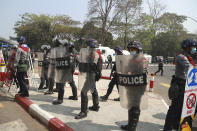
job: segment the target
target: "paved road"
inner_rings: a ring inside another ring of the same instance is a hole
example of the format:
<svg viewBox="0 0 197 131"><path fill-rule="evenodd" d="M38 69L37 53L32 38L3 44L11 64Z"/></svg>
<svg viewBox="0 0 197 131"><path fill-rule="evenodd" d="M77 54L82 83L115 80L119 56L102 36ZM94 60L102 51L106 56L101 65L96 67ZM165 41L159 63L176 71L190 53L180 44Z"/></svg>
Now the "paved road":
<svg viewBox="0 0 197 131"><path fill-rule="evenodd" d="M1 90L0 92L0 112L1 116L0 119L0 131L37 131L48 131L48 129L33 118L23 109L18 104L14 102L13 98L10 97L5 95Z"/></svg>

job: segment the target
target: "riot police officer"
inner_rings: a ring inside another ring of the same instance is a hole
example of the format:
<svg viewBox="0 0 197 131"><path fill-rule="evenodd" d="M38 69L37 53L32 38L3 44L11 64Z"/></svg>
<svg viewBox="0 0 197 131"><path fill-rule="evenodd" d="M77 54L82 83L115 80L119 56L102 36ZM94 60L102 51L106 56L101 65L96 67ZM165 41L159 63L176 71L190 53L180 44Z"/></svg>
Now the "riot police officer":
<svg viewBox="0 0 197 131"><path fill-rule="evenodd" d="M58 45L58 43L57 45L55 41L54 47L50 49L50 51L48 55L49 59L48 75L48 89L49 87L48 91L44 92L44 95L53 94L53 89L55 82L55 52L56 48Z"/></svg>
<svg viewBox="0 0 197 131"><path fill-rule="evenodd" d="M115 87L115 84L119 92L117 77L116 66L116 65L115 63L111 71L110 77L113 76L113 77L110 82L108 86L108 87L106 95L99 97L102 99L100 100L106 101L111 93L113 89L114 85ZM114 48L116 55L123 55L123 52L121 47L118 46ZM119 98L115 99L113 99L119 101Z"/></svg>
<svg viewBox="0 0 197 131"><path fill-rule="evenodd" d="M128 83L125 84L123 81L123 84L124 86L121 85L120 77L124 77L124 75L120 75L118 74L119 85L120 91L120 98L121 104L122 106L127 108L128 110L128 125L123 125L120 127L124 130L131 131L136 131L137 125L139 120L140 112L140 107L142 96L143 96L146 89L146 83L147 85L146 77L147 77L145 72L144 69L144 56L143 56L141 43L137 41L131 41L128 45L127 47L130 52L131 55L129 56L122 56L125 57L123 60L119 60L120 61L121 61L120 65L118 65L118 60L117 58L117 72L122 71L124 71L124 73L131 73L126 75L131 75L128 79L132 78L137 80L139 78L143 78L143 80L135 83L133 80L132 85L127 85ZM126 97L124 93L121 92L126 92ZM127 103L127 105L123 105L126 103ZM121 68L121 70L118 69L119 68ZM139 75L140 77L137 76ZM124 90L126 91L121 91Z"/></svg>
<svg viewBox="0 0 197 131"><path fill-rule="evenodd" d="M26 43L24 42L26 42L25 37L22 36L17 40L19 44L19 46L16 53L14 64L14 66L17 71L16 75L18 82L20 86L20 93L19 91L20 96L27 97L29 97L29 93L27 87L25 78L27 73L27 71L29 67L29 61L28 63L29 58L29 54L30 50Z"/></svg>
<svg viewBox="0 0 197 131"><path fill-rule="evenodd" d="M73 76L75 69L76 61L76 57L77 53L74 47L74 44L70 42L68 44L69 48L70 58L70 64L72 75ZM70 85L72 89L72 92L73 96L69 96L68 100L69 99L74 100L78 100L77 95L77 88L74 80L73 77L72 78L71 82L69 82Z"/></svg>
<svg viewBox="0 0 197 131"><path fill-rule="evenodd" d="M71 62L68 49L68 41L66 40L62 40L56 39L56 43L55 54L55 77L56 87L58 90L58 99L53 101L53 104L59 104L63 103L64 89L65 82L71 82L73 77L73 74L71 70L70 63Z"/></svg>
<svg viewBox="0 0 197 131"><path fill-rule="evenodd" d="M41 48L44 52L43 57L42 67L41 74L41 82L39 87L38 90L45 89L49 88L48 87L48 82L49 84L48 78L48 74L49 60L48 54L50 50L51 47L48 45L42 45ZM44 89L43 87L45 83L46 80L46 86Z"/></svg>
<svg viewBox="0 0 197 131"><path fill-rule="evenodd" d="M80 71L79 78L79 88L81 88L81 111L75 118L75 119L79 119L83 118L87 116L88 98L87 94L89 90L90 92L91 90L93 102L93 106L89 107L89 110L96 111L98 111L100 107L99 104L98 97L98 93L96 87L96 80L100 80L99 79L101 76L102 62L101 58L97 52L95 48L97 47L97 41L93 39L90 39L86 41L86 42L88 46L87 48L83 48L80 50L79 63L79 73Z"/></svg>
<svg viewBox="0 0 197 131"><path fill-rule="evenodd" d="M169 107L165 121L164 127L164 131L172 131L172 129L174 129L178 130L179 128L179 126L181 115L183 104L184 94L185 88L185 84L188 70L190 65L193 65L194 67L194 63L193 60L191 56L192 54L196 53L196 48L193 46L196 46L195 42L191 39L185 39L181 44L181 46L183 50L176 58L175 62L176 62L175 70L175 74L172 79L170 83L177 86L171 86L170 88L178 87L176 88L179 90L173 90L169 89L169 98L172 100L171 103L170 107ZM190 125L193 123L189 123ZM190 127L192 127L191 125Z"/></svg>

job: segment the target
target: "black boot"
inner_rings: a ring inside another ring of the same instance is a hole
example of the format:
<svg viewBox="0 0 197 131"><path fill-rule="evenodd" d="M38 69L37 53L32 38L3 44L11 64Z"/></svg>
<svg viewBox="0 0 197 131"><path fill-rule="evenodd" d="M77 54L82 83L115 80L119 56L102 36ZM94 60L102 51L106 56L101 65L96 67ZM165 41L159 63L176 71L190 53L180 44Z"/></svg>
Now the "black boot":
<svg viewBox="0 0 197 131"><path fill-rule="evenodd" d="M108 96L106 95L102 96L99 98L103 101L107 101L108 100Z"/></svg>
<svg viewBox="0 0 197 131"><path fill-rule="evenodd" d="M73 96L69 96L69 98L67 99L74 100L78 100L77 93L77 88L75 84L74 80L73 80L69 83L72 89L72 92Z"/></svg>
<svg viewBox="0 0 197 131"><path fill-rule="evenodd" d="M114 101L120 101L120 97L116 98L115 97Z"/></svg>
<svg viewBox="0 0 197 131"><path fill-rule="evenodd" d="M77 96L69 96L68 99L73 100L78 100Z"/></svg>
<svg viewBox="0 0 197 131"><path fill-rule="evenodd" d="M52 104L57 105L58 104L62 104L63 102L63 100L57 100L59 99L55 100L52 102Z"/></svg>
<svg viewBox="0 0 197 131"><path fill-rule="evenodd" d="M124 130L128 130L128 125L121 125L121 129Z"/></svg>
<svg viewBox="0 0 197 131"><path fill-rule="evenodd" d="M75 119L81 119L87 117L87 112L83 112L81 111L76 117L75 115Z"/></svg>
<svg viewBox="0 0 197 131"><path fill-rule="evenodd" d="M64 89L64 84L60 83L58 83L57 82L56 87L58 87L58 99L54 101L53 102L54 106L56 104L62 104L63 103Z"/></svg>
<svg viewBox="0 0 197 131"><path fill-rule="evenodd" d="M132 107L129 111L128 113L129 115L128 127L127 130L130 131L136 131L137 126L139 119L140 113L140 109L137 107Z"/></svg>
<svg viewBox="0 0 197 131"><path fill-rule="evenodd" d="M87 94L86 94L82 92L81 93L81 112L74 118L77 119L81 119L87 117L87 111L88 103L88 99Z"/></svg>
<svg viewBox="0 0 197 131"><path fill-rule="evenodd" d="M93 111L97 111L95 112L99 111L100 105L99 107L98 95L93 95L92 93L93 105L94 106L89 107L89 110Z"/></svg>
<svg viewBox="0 0 197 131"><path fill-rule="evenodd" d="M44 92L44 95L53 94L53 91L47 90L49 91Z"/></svg>

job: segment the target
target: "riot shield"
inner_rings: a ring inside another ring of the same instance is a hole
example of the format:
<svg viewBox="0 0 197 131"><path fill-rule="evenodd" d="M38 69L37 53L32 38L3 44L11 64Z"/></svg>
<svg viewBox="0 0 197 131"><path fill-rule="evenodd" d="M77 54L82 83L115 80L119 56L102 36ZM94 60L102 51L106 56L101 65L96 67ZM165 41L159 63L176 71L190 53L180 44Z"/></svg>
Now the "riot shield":
<svg viewBox="0 0 197 131"><path fill-rule="evenodd" d="M48 74L48 78L54 80L55 78L55 50L57 49L53 48L52 48L48 54L49 61Z"/></svg>
<svg viewBox="0 0 197 131"><path fill-rule="evenodd" d="M40 77L43 77L44 73L43 64L43 59L44 53L43 52L39 52L37 53L38 61L38 73Z"/></svg>
<svg viewBox="0 0 197 131"><path fill-rule="evenodd" d="M116 56L116 68L118 75L118 81L120 92L120 102L122 107L128 109L129 109L134 106L135 107L139 107L142 109L148 108L147 107L147 105L142 96L144 96L147 101L146 95L144 95L145 91L146 91L147 79L146 74L144 70L144 59L142 54L134 57L130 55L122 55Z"/></svg>
<svg viewBox="0 0 197 131"><path fill-rule="evenodd" d="M70 58L68 50L66 47L66 46L61 45L58 47L56 47L55 60L55 79L56 83L60 83L71 82L72 80L73 75L72 74L70 64Z"/></svg>
<svg viewBox="0 0 197 131"><path fill-rule="evenodd" d="M78 85L78 89L80 90L84 90L86 92L90 90L92 92L94 91L95 83L95 77L96 73L95 75L96 65L98 61L99 57L99 56L96 51L96 49L92 48L83 48L80 50L79 61L79 68Z"/></svg>

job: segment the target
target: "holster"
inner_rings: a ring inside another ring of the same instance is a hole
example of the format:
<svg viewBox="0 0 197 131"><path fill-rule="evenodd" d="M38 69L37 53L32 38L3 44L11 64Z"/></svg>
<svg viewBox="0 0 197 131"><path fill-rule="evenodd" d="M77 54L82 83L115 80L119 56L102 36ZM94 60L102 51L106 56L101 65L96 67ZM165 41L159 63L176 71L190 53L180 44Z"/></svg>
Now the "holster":
<svg viewBox="0 0 197 131"><path fill-rule="evenodd" d="M170 100L176 99L180 94L182 89L180 88L183 87L179 85L185 85L185 80L177 77L174 75L173 74L172 79L170 85L170 87L168 91L168 96Z"/></svg>

